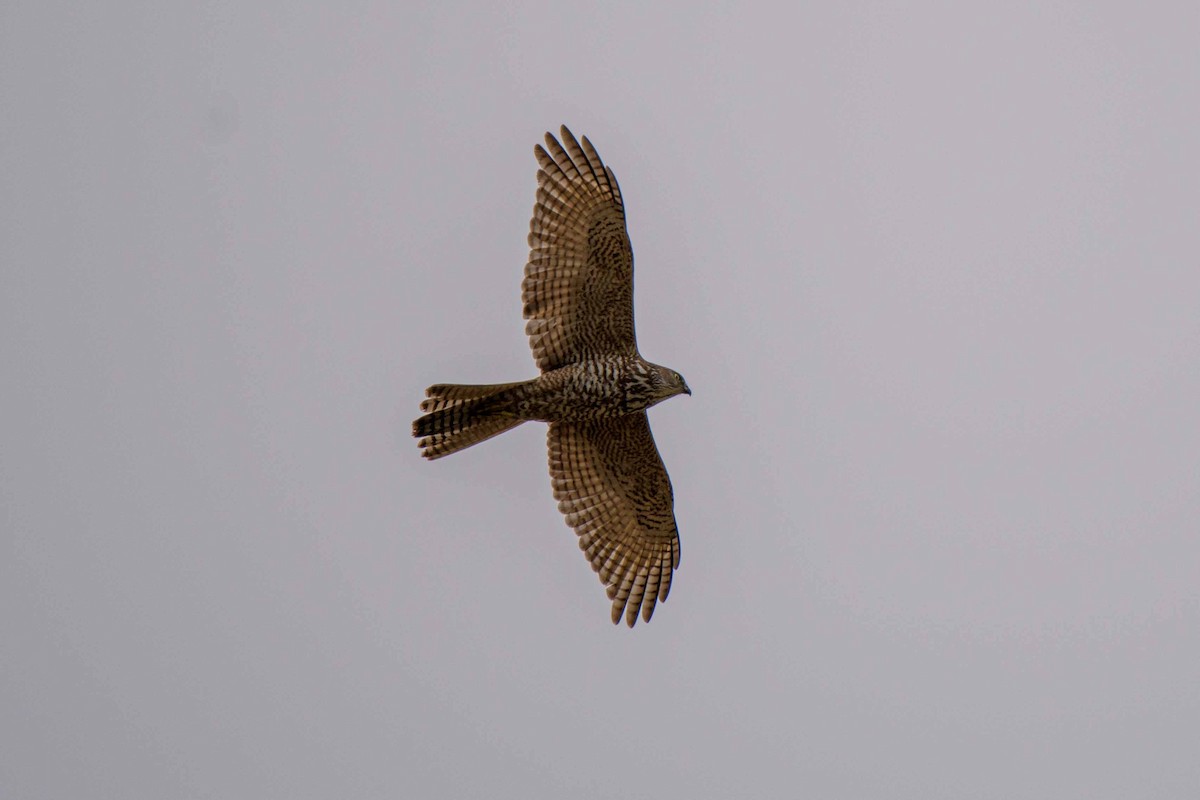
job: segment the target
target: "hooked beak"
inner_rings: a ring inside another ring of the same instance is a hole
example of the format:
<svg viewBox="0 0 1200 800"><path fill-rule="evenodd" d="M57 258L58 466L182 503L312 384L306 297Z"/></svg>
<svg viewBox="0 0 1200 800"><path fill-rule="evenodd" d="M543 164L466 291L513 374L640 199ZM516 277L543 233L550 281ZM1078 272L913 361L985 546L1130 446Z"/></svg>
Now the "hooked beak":
<svg viewBox="0 0 1200 800"><path fill-rule="evenodd" d="M688 396L692 396L692 392L690 388L686 383L684 383L683 388L683 393L687 394Z"/></svg>

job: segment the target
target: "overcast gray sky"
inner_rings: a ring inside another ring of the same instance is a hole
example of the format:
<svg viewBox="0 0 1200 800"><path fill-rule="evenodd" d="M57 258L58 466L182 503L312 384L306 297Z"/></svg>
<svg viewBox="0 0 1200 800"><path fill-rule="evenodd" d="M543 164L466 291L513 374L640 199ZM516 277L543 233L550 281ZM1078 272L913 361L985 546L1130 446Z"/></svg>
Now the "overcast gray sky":
<svg viewBox="0 0 1200 800"><path fill-rule="evenodd" d="M5 798L657 797L970 798L1180 798L1200 796L1200 368L1200 4L1178 3L471 4L9 3L0 10L0 642L0 787ZM425 385L532 378L518 294L536 178L532 146L562 122L589 136L622 181L637 264L636 319L643 355L683 372L694 391L650 412L674 485L684 553L671 596L649 625L612 627L607 599L551 499L542 425L532 424L437 463L422 462L408 432Z"/></svg>

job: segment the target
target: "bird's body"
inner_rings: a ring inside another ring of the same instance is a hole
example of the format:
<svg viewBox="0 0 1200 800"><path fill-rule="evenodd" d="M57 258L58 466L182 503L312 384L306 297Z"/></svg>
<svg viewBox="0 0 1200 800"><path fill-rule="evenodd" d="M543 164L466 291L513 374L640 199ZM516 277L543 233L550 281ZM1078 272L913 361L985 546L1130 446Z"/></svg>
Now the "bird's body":
<svg viewBox="0 0 1200 800"><path fill-rule="evenodd" d="M527 332L541 374L532 380L506 384L484 385L437 384L428 388L421 409L427 413L412 424L425 458L436 459L491 438L526 421L547 421L550 471L558 504L613 600L613 622L623 617L631 627L640 613L648 622L657 602L666 598L680 556L672 489L650 432L645 410L673 395L691 392L679 373L644 360L637 351L632 314L632 252L625 229L624 208L614 174L603 163L585 136L581 146L565 127L561 129L564 146L547 133L547 150L534 149L540 165L537 198L529 236L531 251L522 291Z"/></svg>

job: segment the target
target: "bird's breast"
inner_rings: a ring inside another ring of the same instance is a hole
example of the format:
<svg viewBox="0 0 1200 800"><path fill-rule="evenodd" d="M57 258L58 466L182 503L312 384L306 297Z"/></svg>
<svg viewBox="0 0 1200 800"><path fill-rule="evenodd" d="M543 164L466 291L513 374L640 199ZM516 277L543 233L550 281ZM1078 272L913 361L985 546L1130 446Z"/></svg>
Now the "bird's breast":
<svg viewBox="0 0 1200 800"><path fill-rule="evenodd" d="M530 384L516 403L517 412L523 419L547 421L587 420L620 416L642 410L648 406L631 382L629 371L618 361L596 361L578 363L546 372Z"/></svg>

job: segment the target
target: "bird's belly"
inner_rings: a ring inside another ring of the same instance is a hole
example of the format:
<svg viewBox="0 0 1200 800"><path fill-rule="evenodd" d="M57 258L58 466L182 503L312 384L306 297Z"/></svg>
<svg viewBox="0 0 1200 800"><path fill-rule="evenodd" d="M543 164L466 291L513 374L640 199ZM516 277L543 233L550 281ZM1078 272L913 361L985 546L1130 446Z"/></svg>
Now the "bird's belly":
<svg viewBox="0 0 1200 800"><path fill-rule="evenodd" d="M515 404L515 412L523 419L545 421L589 420L622 416L638 409L630 408L628 395L620 381L599 379L573 371L548 372L531 385L528 390Z"/></svg>

